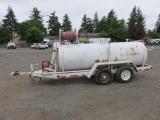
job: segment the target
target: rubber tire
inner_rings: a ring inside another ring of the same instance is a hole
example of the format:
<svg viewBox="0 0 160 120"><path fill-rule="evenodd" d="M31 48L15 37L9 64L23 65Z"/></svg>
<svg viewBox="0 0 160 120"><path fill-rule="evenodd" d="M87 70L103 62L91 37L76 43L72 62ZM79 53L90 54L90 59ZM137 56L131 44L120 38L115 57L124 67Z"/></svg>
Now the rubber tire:
<svg viewBox="0 0 160 120"><path fill-rule="evenodd" d="M122 66L124 67L121 67L117 70L116 75L116 80L119 82L124 83L128 83L132 81L133 75L133 71L131 67L127 66ZM128 79L129 80L124 80L121 76L121 75L124 70L129 70L131 75L130 76Z"/></svg>
<svg viewBox="0 0 160 120"><path fill-rule="evenodd" d="M98 70L95 76L95 82L100 85L106 85L111 83L113 79L113 75L111 71L109 69L105 68ZM109 80L105 81L102 80L102 75L108 75L106 76L105 77L109 76L107 77L109 77Z"/></svg>

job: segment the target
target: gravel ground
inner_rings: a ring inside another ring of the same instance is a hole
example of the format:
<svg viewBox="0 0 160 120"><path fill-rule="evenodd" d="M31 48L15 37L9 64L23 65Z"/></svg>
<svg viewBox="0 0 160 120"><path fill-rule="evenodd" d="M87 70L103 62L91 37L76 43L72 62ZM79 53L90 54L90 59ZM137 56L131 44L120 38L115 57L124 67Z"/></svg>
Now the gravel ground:
<svg viewBox="0 0 160 120"><path fill-rule="evenodd" d="M34 50L27 48L19 48L15 50L8 50L4 48L0 48L0 120L159 120L160 118L160 71L160 46L155 46L153 51L149 53L148 64L153 65L154 69L151 71L146 71L139 74L135 73L134 77L132 82L124 84L125 83L119 83L114 80L112 84L100 86L101 85L96 85L92 79L82 78L70 79L56 80L48 79L44 79L41 81L37 80L35 85L31 85L28 77L24 76L10 77L9 73L16 70L23 71L30 71L30 63L41 63L41 61L49 60L51 59L52 51L51 49L45 50Z"/></svg>

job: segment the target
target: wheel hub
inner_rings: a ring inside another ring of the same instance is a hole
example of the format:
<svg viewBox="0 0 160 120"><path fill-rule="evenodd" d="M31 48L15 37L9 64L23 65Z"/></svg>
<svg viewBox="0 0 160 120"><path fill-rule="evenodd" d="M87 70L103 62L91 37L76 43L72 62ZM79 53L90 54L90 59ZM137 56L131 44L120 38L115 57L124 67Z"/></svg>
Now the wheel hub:
<svg viewBox="0 0 160 120"><path fill-rule="evenodd" d="M128 70L124 70L123 72L122 70L121 77L123 80L127 80L130 79L131 75L131 72Z"/></svg>
<svg viewBox="0 0 160 120"><path fill-rule="evenodd" d="M108 81L109 81L110 77L108 74L104 73L102 73L101 76L101 81L105 81L103 82Z"/></svg>

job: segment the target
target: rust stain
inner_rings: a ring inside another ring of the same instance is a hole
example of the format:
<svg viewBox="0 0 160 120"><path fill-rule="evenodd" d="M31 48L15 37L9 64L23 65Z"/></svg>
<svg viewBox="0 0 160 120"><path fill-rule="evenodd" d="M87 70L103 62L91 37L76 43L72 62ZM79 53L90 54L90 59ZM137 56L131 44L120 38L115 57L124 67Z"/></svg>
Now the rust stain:
<svg viewBox="0 0 160 120"><path fill-rule="evenodd" d="M106 59L105 62L108 62L108 59Z"/></svg>
<svg viewBox="0 0 160 120"><path fill-rule="evenodd" d="M95 61L96 63L103 62L108 62L108 59L101 60L97 59Z"/></svg>
<svg viewBox="0 0 160 120"><path fill-rule="evenodd" d="M104 59L106 60L102 60L102 62L107 62L109 60Z"/></svg>
<svg viewBox="0 0 160 120"><path fill-rule="evenodd" d="M131 55L136 55L136 51L134 47L132 47L131 49L130 47L131 53Z"/></svg>
<svg viewBox="0 0 160 120"><path fill-rule="evenodd" d="M130 56L131 55L136 55L140 53L137 53L135 48L133 47L129 49L131 50Z"/></svg>
<svg viewBox="0 0 160 120"><path fill-rule="evenodd" d="M121 55L122 57L127 56L132 56L130 55L135 56L139 54L137 51L137 45L136 47L132 47L128 49L126 49L126 54L125 55L121 53Z"/></svg>

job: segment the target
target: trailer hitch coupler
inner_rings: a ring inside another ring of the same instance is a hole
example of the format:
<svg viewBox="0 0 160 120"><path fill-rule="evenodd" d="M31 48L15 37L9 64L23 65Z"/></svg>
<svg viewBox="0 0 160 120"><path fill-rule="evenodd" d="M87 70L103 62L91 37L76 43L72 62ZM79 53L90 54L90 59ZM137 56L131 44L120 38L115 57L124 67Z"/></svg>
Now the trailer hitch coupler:
<svg viewBox="0 0 160 120"><path fill-rule="evenodd" d="M16 72L11 72L10 74L11 76L15 76L20 75L18 71L14 71Z"/></svg>

